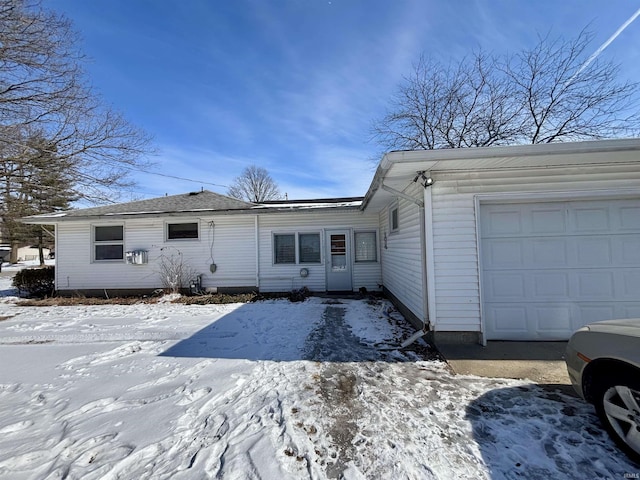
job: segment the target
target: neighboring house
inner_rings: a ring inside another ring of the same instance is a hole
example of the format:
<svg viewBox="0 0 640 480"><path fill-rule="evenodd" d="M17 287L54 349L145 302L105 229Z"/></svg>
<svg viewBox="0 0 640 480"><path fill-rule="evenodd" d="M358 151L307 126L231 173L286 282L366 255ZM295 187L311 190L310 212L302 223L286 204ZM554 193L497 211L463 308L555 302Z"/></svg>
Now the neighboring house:
<svg viewBox="0 0 640 480"><path fill-rule="evenodd" d="M39 260L39 250L38 246L25 246L18 249L18 262ZM45 259L49 258L50 253L50 249L43 247L43 254Z"/></svg>
<svg viewBox="0 0 640 480"><path fill-rule="evenodd" d="M163 252L179 250L201 274L203 288L252 288L264 291L284 291L307 285L312 291L356 291L362 287L372 291L381 287L416 326L427 324L437 338L478 342L489 340L563 340L582 324L601 319L640 316L640 139L629 139L503 147L397 152L385 154L364 199L269 202L255 206L209 192L26 218L29 223L56 224L56 284L59 291L159 288L156 264ZM126 265L126 251L147 250L148 264Z"/></svg>

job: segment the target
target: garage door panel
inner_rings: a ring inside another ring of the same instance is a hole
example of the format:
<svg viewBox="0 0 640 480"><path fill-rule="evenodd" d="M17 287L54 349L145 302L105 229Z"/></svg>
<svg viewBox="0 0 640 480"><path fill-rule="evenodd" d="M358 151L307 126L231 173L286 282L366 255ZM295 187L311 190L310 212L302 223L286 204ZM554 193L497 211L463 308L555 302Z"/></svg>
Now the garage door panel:
<svg viewBox="0 0 640 480"><path fill-rule="evenodd" d="M493 239L487 240L487 249L486 256L487 268L522 268L525 264L524 251L521 239L509 239L505 240Z"/></svg>
<svg viewBox="0 0 640 480"><path fill-rule="evenodd" d="M535 322L535 331L544 336L554 336L561 335L572 328L572 305L568 304L561 305L548 304L550 305L538 306L532 307L532 311Z"/></svg>
<svg viewBox="0 0 640 480"><path fill-rule="evenodd" d="M623 205L619 210L620 226L620 230L625 231L640 232L640 206L634 205Z"/></svg>
<svg viewBox="0 0 640 480"><path fill-rule="evenodd" d="M537 272L532 275L533 281L534 296L538 299L547 299L551 301L564 300L569 300L570 296L570 281L569 276L566 272L560 271L554 271L552 272Z"/></svg>
<svg viewBox="0 0 640 480"><path fill-rule="evenodd" d="M579 316L580 322L575 322L573 326L575 330L584 324L605 319L610 319L619 318L619 316L616 312L616 307L609 304L579 304L578 308L579 310Z"/></svg>
<svg viewBox="0 0 640 480"><path fill-rule="evenodd" d="M623 314L618 317L619 318L640 318L640 303L635 303L637 304L628 304L623 306Z"/></svg>
<svg viewBox="0 0 640 480"><path fill-rule="evenodd" d="M594 208L596 207L576 207L572 209L573 215L573 225L571 226L571 230L576 233L605 233L610 231L611 227L611 220L610 209L607 207Z"/></svg>
<svg viewBox="0 0 640 480"><path fill-rule="evenodd" d="M633 236L625 235L618 239L617 243L618 247L613 250L618 253L617 257L619 257L617 263L626 266L640 266L640 235Z"/></svg>
<svg viewBox="0 0 640 480"><path fill-rule="evenodd" d="M578 289L576 297L579 300L588 300L601 299L606 300L612 298L615 290L614 285L614 273L611 271L579 271L574 273L578 282Z"/></svg>
<svg viewBox="0 0 640 480"><path fill-rule="evenodd" d="M528 315L525 307L514 305L512 306L489 306L488 308L489 316L491 319L493 329L499 331L511 334L524 335L528 334L528 330L529 326L527 321Z"/></svg>
<svg viewBox="0 0 640 480"><path fill-rule="evenodd" d="M482 220L482 225L485 230L482 234L489 235L520 235L523 233L522 226L522 219L519 210L511 208L504 210L498 209L488 213Z"/></svg>
<svg viewBox="0 0 640 480"><path fill-rule="evenodd" d="M537 208L532 208L530 214L530 228L527 233L532 234L562 234L566 233L566 209L562 206L553 206L555 207Z"/></svg>
<svg viewBox="0 0 640 480"><path fill-rule="evenodd" d="M622 285L619 290L622 292L622 297L626 300L630 300L632 301L640 299L640 271L630 269L619 273L619 277Z"/></svg>
<svg viewBox="0 0 640 480"><path fill-rule="evenodd" d="M556 268L564 266L569 266L569 243L567 239L559 238L535 238L525 241L529 250L531 251L532 262L539 268Z"/></svg>
<svg viewBox="0 0 640 480"><path fill-rule="evenodd" d="M507 205L481 205L480 213L483 312L487 339L567 339L576 328L591 321L640 316L640 199L511 204Z"/></svg>
<svg viewBox="0 0 640 480"><path fill-rule="evenodd" d="M595 237L576 237L577 257L578 266L589 267L606 266L612 266L613 256L612 251L611 238L607 236L597 236Z"/></svg>
<svg viewBox="0 0 640 480"><path fill-rule="evenodd" d="M526 297L525 280L523 275L517 272L511 273L506 273L502 272L489 276L487 283L491 297L499 301L523 301Z"/></svg>

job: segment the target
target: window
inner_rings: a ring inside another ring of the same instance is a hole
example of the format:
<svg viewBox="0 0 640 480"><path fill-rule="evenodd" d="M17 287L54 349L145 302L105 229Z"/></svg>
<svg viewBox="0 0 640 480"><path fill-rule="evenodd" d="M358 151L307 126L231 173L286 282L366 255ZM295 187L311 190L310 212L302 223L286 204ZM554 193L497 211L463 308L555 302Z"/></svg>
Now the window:
<svg viewBox="0 0 640 480"><path fill-rule="evenodd" d="M122 225L113 225L109 226L94 226L94 261L124 260L124 246L123 231L124 229Z"/></svg>
<svg viewBox="0 0 640 480"><path fill-rule="evenodd" d="M355 250L355 262L377 262L377 249L376 232L355 232L354 236Z"/></svg>
<svg viewBox="0 0 640 480"><path fill-rule="evenodd" d="M179 223L167 224L167 240L195 239L199 238L198 222L191 222L189 223Z"/></svg>
<svg viewBox="0 0 640 480"><path fill-rule="evenodd" d="M273 234L274 258L274 264L298 264L321 263L321 238L319 233L289 233L285 234Z"/></svg>
<svg viewBox="0 0 640 480"><path fill-rule="evenodd" d="M274 234L274 264L296 264L295 251L295 234Z"/></svg>
<svg viewBox="0 0 640 480"><path fill-rule="evenodd" d="M320 244L320 235L317 233L298 234L299 246L299 263L320 263L321 259Z"/></svg>
<svg viewBox="0 0 640 480"><path fill-rule="evenodd" d="M390 219L390 231L392 232L397 231L399 227L398 212L398 207L396 206L391 208L389 217Z"/></svg>

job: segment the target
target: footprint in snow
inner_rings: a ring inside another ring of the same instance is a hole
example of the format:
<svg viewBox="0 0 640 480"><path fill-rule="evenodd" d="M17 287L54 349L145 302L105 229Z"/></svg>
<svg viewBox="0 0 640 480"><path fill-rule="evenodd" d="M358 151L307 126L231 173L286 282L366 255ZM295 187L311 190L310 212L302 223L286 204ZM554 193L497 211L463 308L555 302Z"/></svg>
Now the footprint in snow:
<svg viewBox="0 0 640 480"><path fill-rule="evenodd" d="M23 421L11 424L4 427L0 428L0 435L12 434L13 433L20 432L32 426L35 422L28 420L27 421Z"/></svg>
<svg viewBox="0 0 640 480"><path fill-rule="evenodd" d="M188 389L184 391L184 396L177 401L176 404L182 406L190 404L202 398L211 393L212 389L213 388L207 387L203 388L199 388L194 390Z"/></svg>

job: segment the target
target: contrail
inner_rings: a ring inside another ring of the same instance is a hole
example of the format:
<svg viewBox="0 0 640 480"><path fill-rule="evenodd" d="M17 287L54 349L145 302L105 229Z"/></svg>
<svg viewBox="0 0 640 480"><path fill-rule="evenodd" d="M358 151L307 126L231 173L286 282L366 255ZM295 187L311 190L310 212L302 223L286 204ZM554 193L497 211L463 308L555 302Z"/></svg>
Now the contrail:
<svg viewBox="0 0 640 480"><path fill-rule="evenodd" d="M615 33L596 50L584 63L565 84L565 88L569 84L594 60L626 29L640 14L640 9L638 9L628 20L617 29Z"/></svg>

